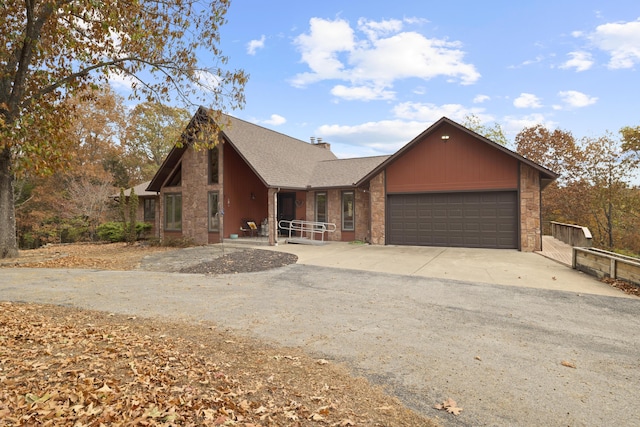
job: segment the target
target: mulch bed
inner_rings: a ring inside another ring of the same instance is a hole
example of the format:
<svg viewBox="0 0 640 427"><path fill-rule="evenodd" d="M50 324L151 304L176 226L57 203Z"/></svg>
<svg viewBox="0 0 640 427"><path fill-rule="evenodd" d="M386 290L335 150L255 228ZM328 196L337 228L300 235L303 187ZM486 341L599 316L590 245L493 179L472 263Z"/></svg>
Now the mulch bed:
<svg viewBox="0 0 640 427"><path fill-rule="evenodd" d="M254 272L263 271L296 263L298 258L296 255L276 251L248 249L243 251L233 252L217 258L191 266L183 268L179 271L180 273L203 274L228 274Z"/></svg>

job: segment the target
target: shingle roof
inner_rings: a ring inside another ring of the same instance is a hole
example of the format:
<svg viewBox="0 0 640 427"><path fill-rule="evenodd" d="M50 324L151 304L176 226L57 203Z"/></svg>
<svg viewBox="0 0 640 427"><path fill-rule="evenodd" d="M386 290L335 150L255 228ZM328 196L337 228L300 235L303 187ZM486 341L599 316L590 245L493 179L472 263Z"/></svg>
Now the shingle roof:
<svg viewBox="0 0 640 427"><path fill-rule="evenodd" d="M147 191L146 189L150 183L150 181L149 181L142 183L135 186L133 188L134 191L137 196L155 196L156 192ZM124 190L125 197L126 195L127 197L131 195L131 188Z"/></svg>
<svg viewBox="0 0 640 427"><path fill-rule="evenodd" d="M222 114L219 122L225 142L233 147L267 187L295 189L305 189L311 187L340 187L351 186L388 157L384 156L353 159L337 159L334 153L322 146L309 143L263 127L231 116ZM173 148L148 186L148 191L159 191L172 170L178 163L189 143L188 132L184 131L182 147ZM211 118L206 109L201 107L192 119L187 128L194 126L196 121Z"/></svg>
<svg viewBox="0 0 640 427"><path fill-rule="evenodd" d="M143 197L155 196L158 194L155 192L145 190L149 185L151 181L147 181L137 185L133 187L133 189L136 195ZM131 188L129 188L124 190L124 195L128 198L131 194ZM121 193L117 193L109 196L114 199L119 198L120 194Z"/></svg>
<svg viewBox="0 0 640 427"><path fill-rule="evenodd" d="M229 116L224 116L229 122L228 126L223 126L223 133L228 141L238 152L268 187L306 188L313 181L315 172L318 162L337 160L336 156L328 149L302 141L272 130ZM356 181L349 181L342 184L349 185Z"/></svg>
<svg viewBox="0 0 640 427"><path fill-rule="evenodd" d="M353 185L384 161L391 156L387 155L383 156L330 160L317 163L312 175L312 179L309 183L310 187L320 188L343 187L346 185Z"/></svg>
<svg viewBox="0 0 640 427"><path fill-rule="evenodd" d="M267 187L295 189L350 187L362 184L400 157L411 147L443 123L448 123L474 136L497 149L535 168L540 172L545 185L557 177L553 172L482 136L444 117L435 123L393 155L346 159L338 159L330 150L222 113L220 123L225 143L234 147L239 154ZM183 134L183 145L172 149L159 170L147 187L147 191L159 191L171 171L177 164L190 143L188 131ZM187 130L199 121L213 119L206 108L201 107L187 126Z"/></svg>

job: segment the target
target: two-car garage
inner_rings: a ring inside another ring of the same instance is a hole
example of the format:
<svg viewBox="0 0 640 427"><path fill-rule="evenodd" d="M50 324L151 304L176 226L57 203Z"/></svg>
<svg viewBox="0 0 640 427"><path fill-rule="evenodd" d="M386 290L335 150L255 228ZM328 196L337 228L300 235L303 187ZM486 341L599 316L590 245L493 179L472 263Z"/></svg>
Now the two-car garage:
<svg viewBox="0 0 640 427"><path fill-rule="evenodd" d="M517 191L489 191L485 192L422 193L406 194L390 194L387 198L387 244L462 247L518 249L518 202Z"/></svg>
<svg viewBox="0 0 640 427"><path fill-rule="evenodd" d="M442 118L376 167L357 184L365 186L363 190L371 193L370 228L371 241L375 244L512 249L527 251L541 250L542 242L541 211L541 190L558 176L553 172L486 138L446 118Z"/></svg>

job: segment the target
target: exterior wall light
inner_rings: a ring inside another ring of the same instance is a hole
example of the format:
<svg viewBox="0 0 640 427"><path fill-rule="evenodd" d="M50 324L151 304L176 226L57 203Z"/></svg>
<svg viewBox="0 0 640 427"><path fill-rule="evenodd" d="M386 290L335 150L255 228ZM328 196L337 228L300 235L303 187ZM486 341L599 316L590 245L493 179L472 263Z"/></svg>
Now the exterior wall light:
<svg viewBox="0 0 640 427"><path fill-rule="evenodd" d="M450 136L448 135L442 135L441 138L445 143L449 140Z"/></svg>

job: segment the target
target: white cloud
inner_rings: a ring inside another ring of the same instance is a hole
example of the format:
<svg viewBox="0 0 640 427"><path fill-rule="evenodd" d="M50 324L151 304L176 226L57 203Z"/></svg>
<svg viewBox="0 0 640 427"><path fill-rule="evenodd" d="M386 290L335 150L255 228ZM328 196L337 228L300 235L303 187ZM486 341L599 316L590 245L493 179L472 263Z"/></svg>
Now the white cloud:
<svg viewBox="0 0 640 427"><path fill-rule="evenodd" d="M359 100L363 101L378 100L389 100L394 99L396 92L384 90L385 89L380 87L360 86L355 86L349 87L342 85L337 85L331 89L331 94L339 98L347 100Z"/></svg>
<svg viewBox="0 0 640 427"><path fill-rule="evenodd" d="M568 91L562 91L557 94L561 99L564 105L554 105L553 108L557 110L569 108L580 108L588 106L596 103L598 99L597 97L591 97L581 92L577 91L570 90Z"/></svg>
<svg viewBox="0 0 640 427"><path fill-rule="evenodd" d="M248 43L247 44L247 54L251 55L255 55L258 49L260 49L264 48L266 38L263 34L259 40L252 40Z"/></svg>
<svg viewBox="0 0 640 427"><path fill-rule="evenodd" d="M299 35L294 41L301 54L302 62L307 64L311 71L298 74L290 81L295 87L302 87L322 80L342 80L360 91L362 87L375 88L381 93L393 87L395 81L408 78L418 78L426 80L441 76L465 85L474 83L480 78L480 74L472 64L464 62L464 53L460 48L460 43L439 39L430 39L416 32L402 32L403 21L391 20L377 22L362 19L358 21L357 31L365 37L358 40L356 32L347 21L341 19L331 20L311 18L309 32ZM346 85L342 85L339 91L352 99L357 90L345 90ZM362 91L365 100L369 99L370 91Z"/></svg>
<svg viewBox="0 0 640 427"><path fill-rule="evenodd" d="M284 124L287 120L284 117L277 114L272 114L269 119L261 121L261 123L268 124L266 125L276 126Z"/></svg>
<svg viewBox="0 0 640 427"><path fill-rule="evenodd" d="M530 65L540 63L545 59L543 55L539 55L532 59L526 60L521 63L517 65L512 65L507 68L513 69L520 68L522 68L521 67Z"/></svg>
<svg viewBox="0 0 640 427"><path fill-rule="evenodd" d="M393 120L382 120L384 121L362 123L362 124L352 126L334 125L325 125L321 126L317 129L316 134L321 136L325 139L334 142L353 146L368 147L370 154L393 153L406 144L426 129L432 123L427 123L415 121Z"/></svg>
<svg viewBox="0 0 640 427"><path fill-rule="evenodd" d="M567 69L574 68L578 72L585 71L591 68L594 62L590 53L582 51L572 52L568 54L571 58L561 65L560 68Z"/></svg>
<svg viewBox="0 0 640 427"><path fill-rule="evenodd" d="M480 94L475 96L472 102L477 104L479 103L483 103L490 100L491 99L490 96L482 94Z"/></svg>
<svg viewBox="0 0 640 427"><path fill-rule="evenodd" d="M118 72L111 71L108 76L108 80L110 84L114 89L124 91L132 91L132 86L137 80L131 76Z"/></svg>
<svg viewBox="0 0 640 427"><path fill-rule="evenodd" d="M420 25L429 23L430 22L429 20L425 18L415 17L405 17L403 20L405 23L410 24Z"/></svg>
<svg viewBox="0 0 640 427"><path fill-rule="evenodd" d="M302 55L302 61L308 65L312 72L299 74L292 80L293 85L301 87L311 83L327 79L338 79L343 78L343 64L338 58L338 53L352 51L355 46L354 32L347 21L341 20L329 21L313 17L310 21L310 33L300 35L295 39L295 43Z"/></svg>
<svg viewBox="0 0 640 427"><path fill-rule="evenodd" d="M514 137L525 128L541 125L551 130L557 128L557 123L546 119L542 114L529 114L531 115L519 116L506 116L500 121L505 135Z"/></svg>
<svg viewBox="0 0 640 427"><path fill-rule="evenodd" d="M200 89L205 91L212 92L218 88L220 84L219 78L213 73L207 70L197 70L195 73L195 77L197 78Z"/></svg>
<svg viewBox="0 0 640 427"><path fill-rule="evenodd" d="M480 118L485 117L483 108L468 108L459 104L450 104L438 105L427 103L404 102L399 104L394 107L393 112L396 117L405 120L416 120L425 123L425 122L432 123L438 120L444 116L452 120L459 122L463 121L465 117L473 114Z"/></svg>
<svg viewBox="0 0 640 427"><path fill-rule="evenodd" d="M631 68L636 64L640 63L640 17L637 21L609 23L600 25L590 34L586 34L577 33L577 36L586 36L594 46L608 53L610 56L608 67L612 69L620 69Z"/></svg>
<svg viewBox="0 0 640 427"><path fill-rule="evenodd" d="M536 95L528 93L521 93L520 96L513 101L513 105L517 108L538 108L542 107L540 100Z"/></svg>
<svg viewBox="0 0 640 427"><path fill-rule="evenodd" d="M375 40L382 36L385 36L396 33L402 30L403 25L402 21L396 20L372 21L361 18L358 21L358 30L366 34L370 40Z"/></svg>

